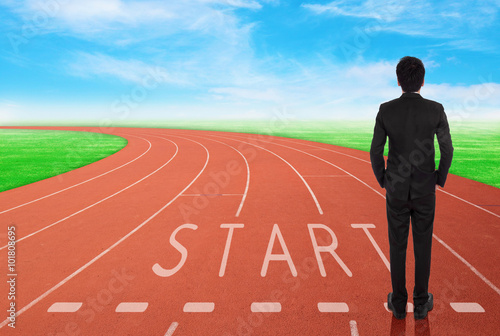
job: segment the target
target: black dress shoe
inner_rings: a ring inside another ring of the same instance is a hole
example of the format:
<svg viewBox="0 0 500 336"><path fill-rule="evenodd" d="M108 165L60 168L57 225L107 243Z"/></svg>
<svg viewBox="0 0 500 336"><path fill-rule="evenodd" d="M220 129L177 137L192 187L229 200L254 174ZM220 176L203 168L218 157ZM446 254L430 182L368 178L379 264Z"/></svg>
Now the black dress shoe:
<svg viewBox="0 0 500 336"><path fill-rule="evenodd" d="M428 293L428 300L425 304L421 305L415 306L414 311L414 318L417 319L424 319L427 315L428 311L431 311L433 308L433 295L430 293Z"/></svg>
<svg viewBox="0 0 500 336"><path fill-rule="evenodd" d="M388 294L387 302L388 308L388 309L393 312L394 317L398 319L404 319L406 316L406 311L402 312L396 312L396 311L392 303L393 292L392 294L392 292Z"/></svg>

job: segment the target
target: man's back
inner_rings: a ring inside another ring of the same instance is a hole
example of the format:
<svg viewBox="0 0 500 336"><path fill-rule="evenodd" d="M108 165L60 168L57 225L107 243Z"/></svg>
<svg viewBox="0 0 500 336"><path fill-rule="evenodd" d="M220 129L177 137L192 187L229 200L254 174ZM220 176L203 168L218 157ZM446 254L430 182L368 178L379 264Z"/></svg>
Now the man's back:
<svg viewBox="0 0 500 336"><path fill-rule="evenodd" d="M422 98L419 93L404 93L401 97L382 104L378 114L370 153L372 162L377 179L382 187L399 199L416 198L424 196L434 192L436 183L444 187L453 152L447 119L442 105L436 102ZM435 168L435 160L434 137L437 133L441 154L440 166L437 172ZM389 152L386 171L383 153L386 137L389 137Z"/></svg>
<svg viewBox="0 0 500 336"><path fill-rule="evenodd" d="M399 319L405 318L408 295L406 287L406 253L409 230L411 222L415 262L415 284L413 290L414 314L415 319L423 319L433 307L433 295L428 291L436 195L436 184L444 186L453 155L453 149L447 119L442 104L422 98L419 93L424 83L425 69L422 61L414 57L406 56L401 59L396 68L398 83L403 92L402 97L382 104L377 115L370 154L373 171L380 186L386 188L386 207L390 253L390 265L392 290L387 297L388 309L392 311L394 316ZM434 135L437 135L441 156L439 168L435 171ZM389 155L386 169L383 154L387 136L389 140Z"/></svg>

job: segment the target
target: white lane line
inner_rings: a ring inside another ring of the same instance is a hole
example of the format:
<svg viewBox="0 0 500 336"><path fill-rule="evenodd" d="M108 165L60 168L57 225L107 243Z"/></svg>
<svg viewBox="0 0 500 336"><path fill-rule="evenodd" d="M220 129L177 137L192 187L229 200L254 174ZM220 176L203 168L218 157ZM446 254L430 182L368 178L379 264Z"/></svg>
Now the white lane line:
<svg viewBox="0 0 500 336"><path fill-rule="evenodd" d="M352 229L353 228L361 228L365 232L369 239L372 244L384 263L388 270L390 271L390 263L378 245L369 231L368 228L376 228L374 224L351 224Z"/></svg>
<svg viewBox="0 0 500 336"><path fill-rule="evenodd" d="M474 273L499 295L500 295L500 289L496 286L465 259L454 250L442 240L439 238L434 234L433 233L433 237L439 242L449 251L456 257L461 261Z"/></svg>
<svg viewBox="0 0 500 336"><path fill-rule="evenodd" d="M434 233L433 237L461 261L474 273L499 295L500 295L500 290L496 286L469 263L442 240L438 238ZM311 154L295 148L263 140L258 140L265 142L272 143L276 145L286 147L291 149L297 151L304 153L308 155L316 158L341 170L350 175L376 193L380 196L385 199L386 197L376 190L360 179L337 166L323 159ZM482 208L476 205L475 206L489 213L494 214ZM452 196L452 194L444 192ZM455 197L461 200L461 199L455 196ZM473 205L475 204L468 202ZM438 188L438 190L442 190Z"/></svg>
<svg viewBox="0 0 500 336"><path fill-rule="evenodd" d="M73 188L103 176L108 174L121 168L135 161L144 155L150 150L152 146L150 142L147 140L141 137L130 135L131 136L139 138L145 141L149 144L149 146L146 151L142 153L142 154L130 161L120 166L99 175L79 183L71 186L52 193L36 199L19 205L2 211L0 211L0 214L2 214L38 201L52 196Z"/></svg>
<svg viewBox="0 0 500 336"><path fill-rule="evenodd" d="M408 302L407 305L406 309L408 313L412 313L414 310L414 305L412 303ZM384 306L386 310L386 311L391 312L388 307L388 306L387 302L384 302Z"/></svg>
<svg viewBox="0 0 500 336"><path fill-rule="evenodd" d="M58 224L83 212L111 198L117 195L139 183L151 176L163 168L170 163L173 158L177 155L178 151L178 147L176 143L168 139L163 139L171 142L175 145L176 149L175 153L170 159L157 169L142 178L122 189L88 206L65 217L36 231L16 240L17 243L22 241L41 232ZM0 251L8 247L8 245L0 247Z"/></svg>
<svg viewBox="0 0 500 336"><path fill-rule="evenodd" d="M215 308L215 303L211 302L186 302L183 308L183 312L213 312Z"/></svg>
<svg viewBox="0 0 500 336"><path fill-rule="evenodd" d="M290 163L280 156L272 151L260 146L247 142L241 140L224 137L221 136L211 135L212 136L226 139L234 141L246 143L248 144L264 150L272 154L280 159L284 162L297 174L304 184L308 190L316 205L318 210L319 214L323 215L323 211L314 193L309 185L304 178Z"/></svg>
<svg viewBox="0 0 500 336"><path fill-rule="evenodd" d="M123 313L124 312L145 312L148 306L148 302L122 302L116 307L115 312Z"/></svg>
<svg viewBox="0 0 500 336"><path fill-rule="evenodd" d="M444 193L455 198L464 202L475 207L488 213L496 217L500 218L500 215L492 212L488 210L483 208L480 206L463 199L455 195L445 191L440 188L438 188L439 191Z"/></svg>
<svg viewBox="0 0 500 336"><path fill-rule="evenodd" d="M172 336L179 324L178 322L172 322L172 323L164 336Z"/></svg>
<svg viewBox="0 0 500 336"><path fill-rule="evenodd" d="M54 291L66 283L91 265L112 250L117 246L144 226L159 214L166 208L171 204L193 184L204 171L208 163L210 155L208 151L205 146L200 143L190 139L184 138L185 139L197 143L205 149L207 156L206 161L203 167L196 177L180 192L175 197L156 212L140 224L135 228L112 245L84 265L44 293L24 307L17 311L16 316L20 315L26 311L46 297ZM0 328L4 327L10 320L7 318L0 324Z"/></svg>
<svg viewBox="0 0 500 336"><path fill-rule="evenodd" d="M456 312L461 313L484 313L485 311L483 307L479 304L474 302L463 302L461 303L457 302L453 302L449 304Z"/></svg>
<svg viewBox="0 0 500 336"><path fill-rule="evenodd" d="M278 302L253 302L251 305L251 311L254 312L260 312L264 313L275 312L281 312L281 304Z"/></svg>
<svg viewBox="0 0 500 336"><path fill-rule="evenodd" d="M75 312L79 310L82 307L83 303L81 302L57 302L53 304L48 308L47 312L62 312L66 313L71 312Z"/></svg>
<svg viewBox="0 0 500 336"><path fill-rule="evenodd" d="M319 302L317 305L319 311L325 313L332 313L349 312L349 308L347 304L348 303L340 302Z"/></svg>
<svg viewBox="0 0 500 336"><path fill-rule="evenodd" d="M357 326L357 322L354 320L352 320L348 323L350 324L351 336L359 336L359 334Z"/></svg>
<svg viewBox="0 0 500 336"><path fill-rule="evenodd" d="M500 215L490 211L478 205L461 198L451 193L447 192L440 188L437 189L437 190L455 198L475 207L492 215L496 217L500 218ZM325 150L332 152L333 152L358 160L371 164L371 162L370 161L361 159L357 157L340 152L334 150L326 149ZM308 146L317 148L324 149L323 147L316 146L300 142L292 141L279 137L275 137L278 139L287 142L296 144L300 144ZM273 142L256 139L255 140L272 143ZM371 189L375 191L374 189L370 187ZM301 150L295 149L296 150L300 151ZM247 138L248 140L248 137L244 137ZM250 138L253 139L255 138ZM378 192L376 191L379 194Z"/></svg>
<svg viewBox="0 0 500 336"><path fill-rule="evenodd" d="M310 153L288 146L269 141L259 140L260 141L270 143L279 146L291 149L305 154L315 158L326 163L327 164L332 166L340 170L359 181L361 183L372 190L380 196L385 198L385 196L375 189L363 181L352 174L343 169L336 165L324 159Z"/></svg>
<svg viewBox="0 0 500 336"><path fill-rule="evenodd" d="M346 156L361 161L368 163L372 163L370 161L362 159L358 157L354 156L344 153L330 149L321 147L319 146L309 144L295 141L291 141L280 137L276 137L279 139L285 142L293 143L296 144L303 145L315 148L332 152ZM335 146L339 146L337 145L332 145ZM326 145L331 145L329 144L328 144ZM341 146L340 146L338 147L343 147Z"/></svg>
<svg viewBox="0 0 500 336"><path fill-rule="evenodd" d="M246 199L248 192L250 180L250 171L249 164L246 158L239 150L232 146L224 142L218 140L212 139L207 138L202 136L190 135L200 138L220 143L225 145L231 148L237 152L243 159L246 165L247 175L247 177L245 189L239 206L236 213L235 217L239 217L240 214L244 203Z"/></svg>

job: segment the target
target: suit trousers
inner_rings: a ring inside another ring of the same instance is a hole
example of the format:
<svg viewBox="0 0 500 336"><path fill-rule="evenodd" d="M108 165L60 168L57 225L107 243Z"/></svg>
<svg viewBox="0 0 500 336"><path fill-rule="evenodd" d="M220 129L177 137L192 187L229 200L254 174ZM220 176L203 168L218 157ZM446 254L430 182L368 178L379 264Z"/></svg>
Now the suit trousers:
<svg viewBox="0 0 500 336"><path fill-rule="evenodd" d="M428 299L428 285L430 272L433 225L435 210L435 192L426 196L414 199L401 200L393 197L388 191L386 198L386 203L390 249L390 259L391 277L393 292L393 304L396 311L401 312L405 311L408 298L406 287L406 254L410 222L411 219L415 261L415 281L413 293L414 306L425 304Z"/></svg>

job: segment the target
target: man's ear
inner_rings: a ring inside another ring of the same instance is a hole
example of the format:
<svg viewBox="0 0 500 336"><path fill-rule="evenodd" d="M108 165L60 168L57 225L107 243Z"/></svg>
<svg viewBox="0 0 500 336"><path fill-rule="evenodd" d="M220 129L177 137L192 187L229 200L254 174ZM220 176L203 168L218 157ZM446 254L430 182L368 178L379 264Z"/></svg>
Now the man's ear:
<svg viewBox="0 0 500 336"><path fill-rule="evenodd" d="M401 86L398 80L397 82L398 86Z"/></svg>
<svg viewBox="0 0 500 336"><path fill-rule="evenodd" d="M425 82L425 78L424 78L421 86L423 87Z"/></svg>

